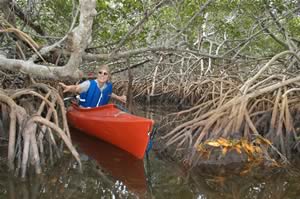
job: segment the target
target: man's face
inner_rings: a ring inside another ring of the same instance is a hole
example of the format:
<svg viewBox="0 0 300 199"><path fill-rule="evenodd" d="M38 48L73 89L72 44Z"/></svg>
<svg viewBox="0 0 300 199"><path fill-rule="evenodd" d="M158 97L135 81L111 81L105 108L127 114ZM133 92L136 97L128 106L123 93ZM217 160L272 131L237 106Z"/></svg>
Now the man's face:
<svg viewBox="0 0 300 199"><path fill-rule="evenodd" d="M100 71L99 69L97 76L98 74L97 79L99 82L100 83L104 83L108 81L108 71L107 71L103 69L101 69Z"/></svg>

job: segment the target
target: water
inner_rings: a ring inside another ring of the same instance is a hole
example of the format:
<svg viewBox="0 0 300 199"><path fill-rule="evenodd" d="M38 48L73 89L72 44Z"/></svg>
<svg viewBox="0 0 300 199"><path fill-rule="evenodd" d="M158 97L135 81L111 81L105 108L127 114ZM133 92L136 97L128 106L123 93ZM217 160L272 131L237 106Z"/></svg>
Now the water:
<svg viewBox="0 0 300 199"><path fill-rule="evenodd" d="M157 151L153 150L142 160L138 160L131 155L111 145L83 134L75 130L71 130L74 144L75 143L80 154L83 166L83 173L79 172L77 163L67 150L63 159L51 166L44 167L44 173L38 176L34 175L29 175L27 179L23 181L7 173L7 168L2 163L0 166L0 198L19 199L36 199L43 198L47 199L58 198L70 198L74 199L89 198L149 198L162 199L166 198L217 199L259 199L272 198L296 199L300 198L300 172L297 167L286 169L255 168L251 169L238 166L227 169L223 168L197 168L190 170L171 160ZM165 112L159 107L140 109L139 114L158 120Z"/></svg>

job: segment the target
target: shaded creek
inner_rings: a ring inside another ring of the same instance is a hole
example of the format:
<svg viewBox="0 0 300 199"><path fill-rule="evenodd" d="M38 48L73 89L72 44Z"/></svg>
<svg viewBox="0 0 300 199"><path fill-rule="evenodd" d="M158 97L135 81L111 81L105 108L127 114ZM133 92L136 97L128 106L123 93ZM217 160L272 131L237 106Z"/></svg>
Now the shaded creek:
<svg viewBox="0 0 300 199"><path fill-rule="evenodd" d="M143 160L139 160L127 153L109 144L85 135L76 130L71 129L73 141L79 151L83 166L83 172L80 173L76 162L66 149L65 156L58 162L51 166L44 167L44 174L39 176L33 175L29 175L27 179L22 181L7 173L7 169L5 165L4 159L0 159L0 198L18 199L53 198L138 198L154 198L158 199L169 198L225 199L238 198L254 199L265 198L282 198L293 199L300 198L300 167L294 167L287 169L271 169L265 168L253 169L246 172L238 167L224 168L220 167L216 168L196 168L188 170L156 150L152 150ZM143 116L150 117L157 120L168 112L171 108L163 110L162 107L155 107L150 109L139 108L138 114ZM0 148L3 152L4 148Z"/></svg>

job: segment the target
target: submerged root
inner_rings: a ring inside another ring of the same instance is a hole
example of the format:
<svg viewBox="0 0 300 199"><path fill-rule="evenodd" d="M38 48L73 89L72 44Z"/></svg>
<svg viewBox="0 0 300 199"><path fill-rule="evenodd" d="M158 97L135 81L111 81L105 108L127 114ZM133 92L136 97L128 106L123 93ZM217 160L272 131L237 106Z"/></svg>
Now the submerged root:
<svg viewBox="0 0 300 199"><path fill-rule="evenodd" d="M228 84L227 81L216 81L210 85L210 80L203 80L202 87L208 88L204 95L195 106L187 110L172 114L163 122L167 126L176 124L174 129L164 135L162 139L166 141L166 147L173 147L178 154L183 154L185 162L194 165L200 164L210 156L206 155L211 152L211 148L203 147L207 144L217 143L221 153L225 154L230 148L224 146L220 143L220 139L229 140L245 143L244 139L249 143L254 143L253 141L258 139L263 140L268 144L263 148L257 148L258 144L250 145L252 144L244 145L241 149L237 149L237 145L232 146L235 150L248 150L247 157L246 161L257 155L256 149L264 152L260 154L260 159L264 159L268 161L272 161L274 156L278 160L285 164L289 163L293 151L298 150L299 152L298 139L299 133L297 129L300 107L300 97L294 93L300 93L295 88L299 87L300 76L296 76L288 74L284 75L268 75L264 76L262 73L280 57L288 55L296 56L293 52L287 51L276 56L257 72L257 74L241 85ZM248 149L252 147L252 154Z"/></svg>
<svg viewBox="0 0 300 199"><path fill-rule="evenodd" d="M66 117L66 112L63 101L59 95L57 90L45 84L35 84L29 88L14 91L0 90L0 101L2 113L2 121L5 117L9 121L8 134L9 139L8 146L8 166L10 170L15 170L17 174L21 168L21 176L25 178L27 169L30 165L34 165L36 174L42 173L41 164L45 164L45 156L50 156L49 160L53 160L55 154L60 158L63 149L59 147L57 143L61 141L65 144L77 161L81 169L81 163L77 152L72 143Z"/></svg>

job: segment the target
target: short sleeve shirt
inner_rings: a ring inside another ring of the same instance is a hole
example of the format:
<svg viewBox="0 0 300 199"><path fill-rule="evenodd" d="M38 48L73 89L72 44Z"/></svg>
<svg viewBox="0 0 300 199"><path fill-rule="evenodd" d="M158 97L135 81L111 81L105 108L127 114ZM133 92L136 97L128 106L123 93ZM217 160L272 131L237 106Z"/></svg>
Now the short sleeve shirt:
<svg viewBox="0 0 300 199"><path fill-rule="evenodd" d="M83 82L79 84L79 85L81 89L81 93L86 92L87 92L90 86L90 80L87 80ZM99 85L97 80L96 79L91 81L95 81L98 87L101 91L106 88L107 84L105 83L101 88Z"/></svg>

